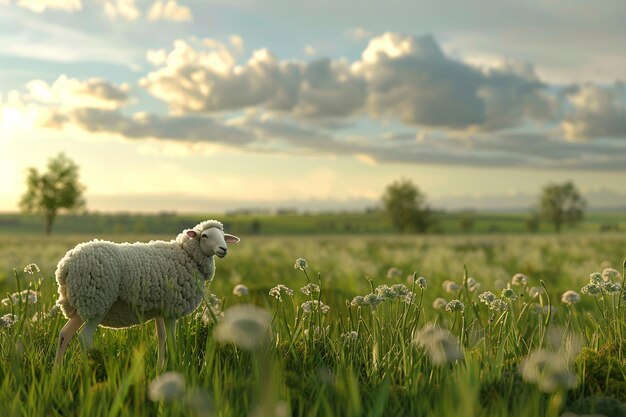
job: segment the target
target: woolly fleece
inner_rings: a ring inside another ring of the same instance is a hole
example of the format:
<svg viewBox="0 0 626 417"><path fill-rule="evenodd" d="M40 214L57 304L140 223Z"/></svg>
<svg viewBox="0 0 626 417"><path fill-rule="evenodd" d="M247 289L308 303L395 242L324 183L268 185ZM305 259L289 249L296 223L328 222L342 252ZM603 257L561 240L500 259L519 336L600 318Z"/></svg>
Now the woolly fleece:
<svg viewBox="0 0 626 417"><path fill-rule="evenodd" d="M206 281L212 280L214 275L214 256L205 256L200 249L199 239L190 238L185 230L170 242L158 241L119 244L102 240L95 240L77 245L59 261L55 275L58 283L59 298L57 302L67 319L78 314L85 321L92 319L100 319L103 327L120 328L136 325L158 316L168 319L177 319L195 310L202 301ZM199 223L192 229L199 235L208 228L215 227L223 231L223 224L215 220L210 220Z"/></svg>

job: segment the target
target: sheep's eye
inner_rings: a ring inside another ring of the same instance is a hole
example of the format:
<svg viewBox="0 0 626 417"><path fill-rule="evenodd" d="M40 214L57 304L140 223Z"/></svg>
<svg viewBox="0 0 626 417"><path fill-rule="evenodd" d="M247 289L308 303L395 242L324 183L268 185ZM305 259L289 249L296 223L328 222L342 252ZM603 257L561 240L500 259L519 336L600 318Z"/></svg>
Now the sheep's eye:
<svg viewBox="0 0 626 417"><path fill-rule="evenodd" d="M201 236L202 238L206 238L209 237L205 234L202 234Z"/></svg>

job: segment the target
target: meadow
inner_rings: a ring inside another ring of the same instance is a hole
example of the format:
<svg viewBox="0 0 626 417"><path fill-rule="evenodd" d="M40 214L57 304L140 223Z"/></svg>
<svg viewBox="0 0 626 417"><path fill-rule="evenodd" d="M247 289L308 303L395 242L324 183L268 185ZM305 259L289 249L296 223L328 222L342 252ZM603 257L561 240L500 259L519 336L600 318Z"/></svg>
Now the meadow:
<svg viewBox="0 0 626 417"><path fill-rule="evenodd" d="M626 415L626 303L623 288L623 263L626 256L626 237L622 233L574 233L559 235L501 234L497 235L403 236L380 234L301 236L243 236L226 258L217 260L217 270L204 306L178 322L176 337L164 371L156 370L156 340L153 323L125 330L98 329L93 350L83 351L76 340L71 343L62 368L53 368L58 332L66 320L52 308L56 299L55 264L70 247L95 235L69 234L48 237L34 233L0 233L0 299L27 287L36 292L36 300L18 297L0 306L0 316L16 314L0 328L0 414L11 416L181 416L527 416ZM169 239L174 236L116 234L102 237L117 241ZM238 305L255 304L253 315L237 322ZM232 293L238 283L249 289L245 296ZM248 340L237 335L237 325L247 330Z"/></svg>

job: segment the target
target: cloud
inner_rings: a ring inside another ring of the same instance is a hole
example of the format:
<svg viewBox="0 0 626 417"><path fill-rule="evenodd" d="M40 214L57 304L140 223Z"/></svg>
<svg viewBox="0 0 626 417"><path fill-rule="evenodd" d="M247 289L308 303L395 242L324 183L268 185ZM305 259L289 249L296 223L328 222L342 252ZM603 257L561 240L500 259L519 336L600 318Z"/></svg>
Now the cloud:
<svg viewBox="0 0 626 417"><path fill-rule="evenodd" d="M306 62L279 59L266 49L257 50L245 64L238 65L228 46L214 41L206 41L202 44L177 41L167 57L159 59L163 64L140 81L142 87L176 111L217 112L252 108L280 112L303 119L343 118L355 115L394 119L411 126L422 126L453 130L495 130L518 126L527 122L552 120L556 113L557 101L547 93L547 86L540 81L530 65L508 63L486 71L447 57L432 36L417 37L386 33L372 39L357 61L324 58Z"/></svg>
<svg viewBox="0 0 626 417"><path fill-rule="evenodd" d="M148 13L147 19L152 21L161 20L167 20L179 22L192 20L192 16L191 11L188 7L179 5L176 0L158 0L153 3Z"/></svg>
<svg viewBox="0 0 626 417"><path fill-rule="evenodd" d="M126 83L119 86L102 79L94 78L83 81L62 75L50 84L42 80L34 80L27 83L26 88L27 92L25 96L25 100L47 106L58 106L62 108L72 108L89 107L109 109L116 109L128 103L129 99L128 93L130 88Z"/></svg>
<svg viewBox="0 0 626 417"><path fill-rule="evenodd" d="M15 3L20 7L25 8L37 13L41 13L48 9L53 10L61 10L70 12L75 11L82 9L82 0L19 0Z"/></svg>
<svg viewBox="0 0 626 417"><path fill-rule="evenodd" d="M344 35L349 39L355 41L360 41L364 40L373 36L373 34L365 29L361 27L356 27L354 28L350 28L344 31Z"/></svg>
<svg viewBox="0 0 626 417"><path fill-rule="evenodd" d="M623 83L619 82L609 86L602 86L587 84L570 88L566 95L567 104L571 107L566 113L561 126L565 137L570 140L583 140L601 137L610 138L626 138L626 89Z"/></svg>
<svg viewBox="0 0 626 417"><path fill-rule="evenodd" d="M106 0L103 5L105 13L109 18L113 19L122 18L128 20L137 20L140 16L140 12L135 3L135 0Z"/></svg>

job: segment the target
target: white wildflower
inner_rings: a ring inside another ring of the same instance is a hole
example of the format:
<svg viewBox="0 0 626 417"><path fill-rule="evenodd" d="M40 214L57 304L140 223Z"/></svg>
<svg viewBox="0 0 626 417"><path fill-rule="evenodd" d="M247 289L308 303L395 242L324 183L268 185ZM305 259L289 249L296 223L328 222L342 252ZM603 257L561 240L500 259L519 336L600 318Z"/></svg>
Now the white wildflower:
<svg viewBox="0 0 626 417"><path fill-rule="evenodd" d="M399 298L405 296L410 292L408 288L403 284L395 284L391 286L391 291Z"/></svg>
<svg viewBox="0 0 626 417"><path fill-rule="evenodd" d="M606 292L611 295L615 295L621 292L621 284L617 282L605 281L607 282L603 282L602 287L602 289Z"/></svg>
<svg viewBox="0 0 626 417"><path fill-rule="evenodd" d="M378 304L382 303L385 299L376 294L372 293L368 294L364 297L364 305L369 305L372 309L376 308Z"/></svg>
<svg viewBox="0 0 626 417"><path fill-rule="evenodd" d="M350 304L351 306L355 307L359 307L367 304L365 302L365 297L361 296L355 296L352 300Z"/></svg>
<svg viewBox="0 0 626 417"><path fill-rule="evenodd" d="M217 341L224 342L231 342L244 349L251 350L263 344L268 338L271 331L270 327L272 318L270 313L266 310L249 304L239 304L229 308L224 312L224 316L215 329L214 334Z"/></svg>
<svg viewBox="0 0 626 417"><path fill-rule="evenodd" d="M304 313L310 314L317 311L321 312L323 314L329 313L330 307L319 300L310 300L302 303L301 308Z"/></svg>
<svg viewBox="0 0 626 417"><path fill-rule="evenodd" d="M9 327L16 323L17 321L17 316L14 314L9 313L2 316L0 316L0 328Z"/></svg>
<svg viewBox="0 0 626 417"><path fill-rule="evenodd" d="M388 279L392 279L400 277L404 274L402 272L400 269L393 267L391 267L387 272L387 277Z"/></svg>
<svg viewBox="0 0 626 417"><path fill-rule="evenodd" d="M470 292L474 292L478 290L479 289L481 285L477 280L472 277L468 277L467 282L468 289Z"/></svg>
<svg viewBox="0 0 626 417"><path fill-rule="evenodd" d="M508 308L508 304L504 301L501 299L496 299L488 305L490 310L497 311L506 311Z"/></svg>
<svg viewBox="0 0 626 417"><path fill-rule="evenodd" d="M30 263L24 267L23 271L31 275L33 275L36 273L40 272L40 269L38 265L34 263Z"/></svg>
<svg viewBox="0 0 626 417"><path fill-rule="evenodd" d="M168 402L182 397L186 388L185 380L182 374L175 372L165 372L159 376L149 384L148 393L149 398L153 401L163 401Z"/></svg>
<svg viewBox="0 0 626 417"><path fill-rule="evenodd" d="M242 284L237 284L233 289L233 294L237 296L243 296L248 295L249 291L248 287Z"/></svg>
<svg viewBox="0 0 626 417"><path fill-rule="evenodd" d="M487 305L489 305L496 300L497 297L490 291L486 291L482 293L478 296L478 297L480 301Z"/></svg>
<svg viewBox="0 0 626 417"><path fill-rule="evenodd" d="M536 298L539 296L544 294L545 292L544 288L540 286L536 286L534 287L530 287L528 290L529 296L532 298Z"/></svg>
<svg viewBox="0 0 626 417"><path fill-rule="evenodd" d="M505 288L502 290L501 297L502 298L512 300L514 300L518 298L516 293L515 292L512 288Z"/></svg>
<svg viewBox="0 0 626 417"><path fill-rule="evenodd" d="M594 283L595 284L600 285L603 280L603 275L598 272L594 272L590 274L590 283Z"/></svg>
<svg viewBox="0 0 626 417"><path fill-rule="evenodd" d="M580 300L580 295L576 292L572 290L568 290L562 295L561 300L564 303L568 305L572 305L578 303Z"/></svg>
<svg viewBox="0 0 626 417"><path fill-rule="evenodd" d="M529 382L537 384L540 390L544 392L550 393L562 388L568 389L573 388L577 385L577 380L576 376L569 368L566 359L562 354L541 349L533 352L520 364L520 369L523 379Z"/></svg>
<svg viewBox="0 0 626 417"><path fill-rule="evenodd" d="M459 300L456 299L449 301L445 308L446 311L451 312L463 312L465 308L464 304Z"/></svg>
<svg viewBox="0 0 626 417"><path fill-rule="evenodd" d="M271 296L275 298L279 301L282 302L282 294L283 292L289 296L293 296L293 289L290 288L283 284L278 284L278 285L270 289L269 294Z"/></svg>
<svg viewBox="0 0 626 417"><path fill-rule="evenodd" d="M421 289L426 289L428 285L427 282L426 278L422 276L419 276L415 281L416 285Z"/></svg>
<svg viewBox="0 0 626 417"><path fill-rule="evenodd" d="M600 285L590 282L590 283L586 285L581 288L581 292L582 294L591 295L595 295L593 296L600 294L602 289Z"/></svg>
<svg viewBox="0 0 626 417"><path fill-rule="evenodd" d="M514 285L526 285L528 280L527 276L521 273L517 273L512 277L511 282Z"/></svg>
<svg viewBox="0 0 626 417"><path fill-rule="evenodd" d="M298 258L295 263L294 265L294 269L299 269L304 271L308 266L307 261L303 258Z"/></svg>
<svg viewBox="0 0 626 417"><path fill-rule="evenodd" d="M446 292L450 292L450 293L458 291L460 288L460 287L456 282L449 280L447 280L443 282L443 287Z"/></svg>
<svg viewBox="0 0 626 417"><path fill-rule="evenodd" d="M612 268L605 268L602 273L602 278L605 282L610 281L618 280L621 279L621 275L616 269Z"/></svg>
<svg viewBox="0 0 626 417"><path fill-rule="evenodd" d="M385 300L390 300L395 299L397 295L392 289L392 288L387 285L379 285L375 290L376 294L380 297Z"/></svg>
<svg viewBox="0 0 626 417"><path fill-rule="evenodd" d="M415 300L416 296L414 292L409 291L408 293L400 298L403 301L408 304L412 304Z"/></svg>
<svg viewBox="0 0 626 417"><path fill-rule="evenodd" d="M432 305L434 309L444 309L448 303L444 298L439 297L434 300Z"/></svg>
<svg viewBox="0 0 626 417"><path fill-rule="evenodd" d="M351 341L356 341L358 338L358 332L354 331L349 331L351 332L344 333L340 335L340 340L344 343Z"/></svg>
<svg viewBox="0 0 626 417"><path fill-rule="evenodd" d="M310 283L305 286L301 288L300 289L301 292L306 295L312 295L313 293L317 293L321 292L319 286L313 283Z"/></svg>
<svg viewBox="0 0 626 417"><path fill-rule="evenodd" d="M21 301L22 303L29 304L33 304L37 303L38 298L38 294L34 290L27 289L20 292L14 293L10 295L10 297L2 299L2 304L6 306L12 304L17 304Z"/></svg>
<svg viewBox="0 0 626 417"><path fill-rule="evenodd" d="M415 344L424 347L431 360L434 365L440 365L454 361L459 360L463 358L463 354L457 339L447 330L432 324L427 324L424 328L415 332L413 340Z"/></svg>

